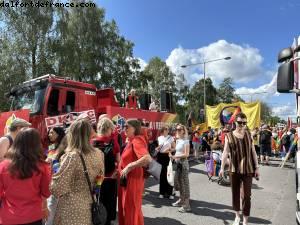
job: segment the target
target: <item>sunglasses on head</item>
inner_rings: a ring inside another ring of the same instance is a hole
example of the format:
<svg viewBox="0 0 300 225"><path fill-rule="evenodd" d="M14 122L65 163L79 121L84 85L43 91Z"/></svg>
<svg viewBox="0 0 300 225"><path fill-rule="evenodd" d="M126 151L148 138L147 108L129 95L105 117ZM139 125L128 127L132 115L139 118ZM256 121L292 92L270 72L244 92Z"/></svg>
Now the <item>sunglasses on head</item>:
<svg viewBox="0 0 300 225"><path fill-rule="evenodd" d="M239 121L235 121L240 125L246 125L247 123L248 122Z"/></svg>

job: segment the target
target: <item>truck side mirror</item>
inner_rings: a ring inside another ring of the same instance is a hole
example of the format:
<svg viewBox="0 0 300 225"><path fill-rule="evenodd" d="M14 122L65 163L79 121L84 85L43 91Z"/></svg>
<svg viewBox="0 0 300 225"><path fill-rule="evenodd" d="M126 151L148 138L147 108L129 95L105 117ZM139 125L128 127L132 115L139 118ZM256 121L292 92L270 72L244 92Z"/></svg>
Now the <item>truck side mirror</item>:
<svg viewBox="0 0 300 225"><path fill-rule="evenodd" d="M291 47L283 49L279 52L278 57L278 62L281 63L286 61L292 58L293 56L293 51Z"/></svg>
<svg viewBox="0 0 300 225"><path fill-rule="evenodd" d="M289 61L291 62L286 62L280 65L278 69L277 80L277 91L280 93L289 93L294 87L294 61Z"/></svg>

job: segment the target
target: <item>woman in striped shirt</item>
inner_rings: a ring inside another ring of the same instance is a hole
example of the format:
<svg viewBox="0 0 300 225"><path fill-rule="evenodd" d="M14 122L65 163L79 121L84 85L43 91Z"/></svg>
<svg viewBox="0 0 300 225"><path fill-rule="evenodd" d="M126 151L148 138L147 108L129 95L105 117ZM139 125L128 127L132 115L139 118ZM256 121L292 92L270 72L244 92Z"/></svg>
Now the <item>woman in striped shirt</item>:
<svg viewBox="0 0 300 225"><path fill-rule="evenodd" d="M233 208L236 213L236 217L233 225L238 225L240 222L240 217L239 213L240 209L240 190L242 186L242 198L243 225L248 225L248 218L250 214L251 200L251 193L252 179L254 176L257 180L259 176L257 156L251 135L247 127L247 116L243 113L238 113L235 118L236 128L233 132L228 133L225 138L225 144L223 153L222 158L222 163L220 173L220 177L223 177L225 164L229 154L230 158L230 168L232 196Z"/></svg>

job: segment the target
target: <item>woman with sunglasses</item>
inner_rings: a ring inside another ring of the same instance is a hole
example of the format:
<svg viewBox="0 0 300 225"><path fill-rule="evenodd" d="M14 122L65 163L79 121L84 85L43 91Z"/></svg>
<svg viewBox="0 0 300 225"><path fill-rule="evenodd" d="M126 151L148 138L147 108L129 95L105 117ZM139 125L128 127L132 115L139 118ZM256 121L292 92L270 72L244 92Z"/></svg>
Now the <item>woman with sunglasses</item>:
<svg viewBox="0 0 300 225"><path fill-rule="evenodd" d="M232 194L233 208L235 212L236 216L235 220L232 225L240 225L240 196L242 197L243 207L242 211L243 215L243 225L248 225L248 218L250 214L251 200L251 193L252 179L254 175L257 180L259 176L257 156L251 135L247 127L247 116L243 113L237 113L235 120L236 129L232 132L228 133L225 138L225 144L222 159L221 169L219 175L223 178L225 164L229 154L230 156L230 174ZM240 190L242 191L240 195Z"/></svg>
<svg viewBox="0 0 300 225"><path fill-rule="evenodd" d="M125 133L128 139L128 142L121 156L121 160L119 164L118 170L120 179L120 186L118 192L118 213L119 225L144 225L144 220L142 212L142 196L144 189L144 171L143 167L145 167L149 164L152 159L148 152L147 145L145 138L142 134L140 121L135 119L127 120L125 127Z"/></svg>
<svg viewBox="0 0 300 225"><path fill-rule="evenodd" d="M182 213L191 211L190 202L189 204L190 195L189 176L188 178L189 166L188 159L190 148L190 146L188 138L188 134L187 130L185 126L179 123L176 127L176 145L175 149L176 151L174 156L173 157L171 153L169 153L170 158L171 158L176 161L177 168L175 172L175 176L174 181L176 185L174 186L179 189L180 195L180 196L179 200L172 204L172 205L176 207L180 207L178 212L182 212Z"/></svg>

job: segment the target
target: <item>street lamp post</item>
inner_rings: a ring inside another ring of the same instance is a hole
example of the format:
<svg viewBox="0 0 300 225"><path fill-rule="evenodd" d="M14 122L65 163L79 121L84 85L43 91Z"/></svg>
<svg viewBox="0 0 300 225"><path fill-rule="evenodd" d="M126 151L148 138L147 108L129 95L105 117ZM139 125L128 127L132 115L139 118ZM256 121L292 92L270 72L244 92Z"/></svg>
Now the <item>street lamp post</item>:
<svg viewBox="0 0 300 225"><path fill-rule="evenodd" d="M203 106L204 112L204 118L206 118L205 110L206 104L206 74L205 72L206 68L206 64L209 63L217 61L225 60L229 60L232 58L230 57L223 57L225 58L221 58L210 60L205 61L198 63L183 65L181 65L182 68L186 68L192 66L199 65L203 65L204 84L203 90L204 90L203 98L204 108Z"/></svg>

